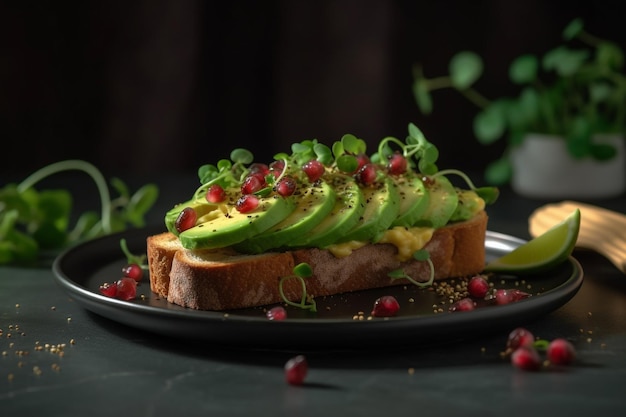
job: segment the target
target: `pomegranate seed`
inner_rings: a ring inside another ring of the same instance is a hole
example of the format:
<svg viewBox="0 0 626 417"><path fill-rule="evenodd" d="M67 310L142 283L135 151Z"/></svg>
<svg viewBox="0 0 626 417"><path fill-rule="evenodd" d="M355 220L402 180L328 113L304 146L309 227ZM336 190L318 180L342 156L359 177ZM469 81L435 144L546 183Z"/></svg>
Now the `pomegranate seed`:
<svg viewBox="0 0 626 417"><path fill-rule="evenodd" d="M501 305L507 304L521 300L530 296L530 294L517 289L498 289L495 293L495 298L496 304Z"/></svg>
<svg viewBox="0 0 626 417"><path fill-rule="evenodd" d="M133 279L138 282L142 279L143 275L143 269L137 264L132 263L127 265L122 268L122 273L124 277L132 278Z"/></svg>
<svg viewBox="0 0 626 417"><path fill-rule="evenodd" d="M243 184L240 191L244 194L252 194L259 191L266 186L265 177L258 173L250 173L244 180Z"/></svg>
<svg viewBox="0 0 626 417"><path fill-rule="evenodd" d="M206 200L211 203L218 203L224 201L226 197L226 194L222 186L218 184L212 184L208 189L206 195Z"/></svg>
<svg viewBox="0 0 626 417"><path fill-rule="evenodd" d="M530 347L520 347L513 352L511 356L511 363L516 367L523 370L538 370L541 365L541 359L538 353L534 348Z"/></svg>
<svg viewBox="0 0 626 417"><path fill-rule="evenodd" d="M124 277L117 281L116 285L117 289L116 297L123 300L133 300L136 296L136 291L137 283L133 278Z"/></svg>
<svg viewBox="0 0 626 417"><path fill-rule="evenodd" d="M400 306L398 302L395 297L391 296L382 296L375 301L371 315L377 317L388 317L395 316L399 310Z"/></svg>
<svg viewBox="0 0 626 417"><path fill-rule="evenodd" d="M372 184L376 180L377 176L377 170L375 165L370 163L366 163L362 168L357 171L356 178L361 184L368 185Z"/></svg>
<svg viewBox="0 0 626 417"><path fill-rule="evenodd" d="M370 162L370 161L369 157L365 154L359 154L357 157L358 166L355 172L357 172L366 164Z"/></svg>
<svg viewBox="0 0 626 417"><path fill-rule="evenodd" d="M277 160L272 162L269 166L270 172L275 176L273 177L278 178L283 172L285 168L285 164L283 160Z"/></svg>
<svg viewBox="0 0 626 417"><path fill-rule="evenodd" d="M250 172L256 174L256 173L260 174L264 177L269 174L270 170L270 169L267 164L259 163L254 163L249 166Z"/></svg>
<svg viewBox="0 0 626 417"><path fill-rule="evenodd" d="M175 222L175 226L176 230L180 233L194 226L196 222L197 218L197 214L194 209L190 207L185 207L180 213Z"/></svg>
<svg viewBox="0 0 626 417"><path fill-rule="evenodd" d="M108 283L103 283L99 288L100 293L105 296L114 298L117 294L117 285L115 285Z"/></svg>
<svg viewBox="0 0 626 417"><path fill-rule="evenodd" d="M395 152L389 159L387 167L388 171L391 175L400 175L405 173L407 169L408 164L406 159L401 153Z"/></svg>
<svg viewBox="0 0 626 417"><path fill-rule="evenodd" d="M316 160L312 160L302 165L302 169L307 176L310 182L316 182L321 178L325 171L325 167L320 161Z"/></svg>
<svg viewBox="0 0 626 417"><path fill-rule="evenodd" d="M295 191L297 187L297 184L294 178L289 176L285 176L279 180L275 187L277 193L282 196L285 197L292 195Z"/></svg>
<svg viewBox="0 0 626 417"><path fill-rule="evenodd" d="M298 355L288 360L285 365L285 375L287 382L291 385L303 385L306 375L308 371L308 364L306 358L302 355Z"/></svg>
<svg viewBox="0 0 626 417"><path fill-rule="evenodd" d="M552 364L557 365L567 365L571 363L575 358L575 348L570 342L562 338L558 338L551 341L547 349L547 355L548 359Z"/></svg>
<svg viewBox="0 0 626 417"><path fill-rule="evenodd" d="M476 305L476 303L471 299L467 297L457 301L450 306L449 311L453 312L460 311L470 311L475 309Z"/></svg>
<svg viewBox="0 0 626 417"><path fill-rule="evenodd" d="M283 320L287 318L287 313L285 308L281 306L277 306L272 308L266 312L266 316L269 320L273 320L278 321Z"/></svg>
<svg viewBox="0 0 626 417"><path fill-rule="evenodd" d="M487 281L484 277L478 275L471 278L468 284L467 288L470 296L476 298L484 298L487 294L489 290L489 285Z"/></svg>
<svg viewBox="0 0 626 417"><path fill-rule="evenodd" d="M250 212L254 210L258 207L259 203L259 198L250 193L239 198L235 206L237 210L241 213L246 213Z"/></svg>
<svg viewBox="0 0 626 417"><path fill-rule="evenodd" d="M534 335L528 330L521 327L519 327L510 332L507 341L507 349L515 350L521 347L532 347L534 343L535 339Z"/></svg>

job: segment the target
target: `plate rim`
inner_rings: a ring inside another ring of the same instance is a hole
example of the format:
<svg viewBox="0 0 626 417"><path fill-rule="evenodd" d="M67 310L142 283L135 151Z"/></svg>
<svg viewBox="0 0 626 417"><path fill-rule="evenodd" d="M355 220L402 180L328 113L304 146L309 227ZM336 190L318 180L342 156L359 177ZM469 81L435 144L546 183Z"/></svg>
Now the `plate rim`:
<svg viewBox="0 0 626 417"><path fill-rule="evenodd" d="M91 245L105 245L121 238L138 235L147 237L155 232L145 227L100 237L66 249L55 258L52 265L53 274L57 284L84 308L92 312L123 324L163 335L215 341L218 337L245 329L254 333L267 331L271 334L286 332L304 333L305 329L316 333L321 330L330 333L344 332L349 333L373 331L386 335L391 335L399 330L417 328L436 335L444 332L446 326L457 327L467 326L486 320L490 322L502 322L520 315L536 318L555 310L568 302L578 291L583 284L584 273L579 262L572 255L567 260L572 266L572 273L555 287L534 297L507 305L497 306L499 319L494 318L493 308L477 309L469 312L420 316L401 316L383 319L357 321L351 318L291 318L281 321L272 321L263 316L244 316L231 312L203 311L186 308L169 309L105 297L87 288L65 273L63 265ZM491 241L503 240L514 247L523 244L526 240L506 234L487 230L485 238L486 248ZM188 330L206 327L218 332L214 335L193 334ZM242 336L224 339L221 344L241 343ZM273 344L255 340L252 345L271 348ZM183 329L177 330L170 321L183 322ZM165 319L169 322L159 329L156 321ZM353 345L347 341L338 345ZM355 343L363 337L355 337Z"/></svg>

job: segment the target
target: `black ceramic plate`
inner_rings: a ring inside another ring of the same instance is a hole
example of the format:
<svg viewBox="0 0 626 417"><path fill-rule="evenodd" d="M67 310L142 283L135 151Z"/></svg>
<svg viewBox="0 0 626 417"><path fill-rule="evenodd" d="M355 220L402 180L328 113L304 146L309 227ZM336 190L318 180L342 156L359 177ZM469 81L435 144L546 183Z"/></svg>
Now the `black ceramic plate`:
<svg viewBox="0 0 626 417"><path fill-rule="evenodd" d="M523 324L559 308L574 296L582 284L583 272L578 262L572 257L548 273L526 277L524 282L514 277L495 277L490 280L500 288L519 288L532 294L529 298L507 305L489 305L467 312L447 312L447 300L434 291L410 285L364 291L316 299L318 312L313 313L289 307L287 321L271 321L266 318L263 307L225 312L197 311L171 304L151 292L147 278L139 284L137 300L128 302L106 297L99 293L98 288L102 283L117 280L125 261L120 248L120 239L125 238L132 253L145 253L145 240L148 235L159 231L136 230L94 240L65 251L54 261L53 270L58 284L86 309L123 324L165 336L203 340L222 345L233 345L246 348L359 348L381 345L449 342L480 333ZM510 236L487 231L486 243L487 261L512 250L525 241ZM397 317L368 319L374 301L379 295L395 295L402 307ZM442 306L443 312L435 312L434 306Z"/></svg>

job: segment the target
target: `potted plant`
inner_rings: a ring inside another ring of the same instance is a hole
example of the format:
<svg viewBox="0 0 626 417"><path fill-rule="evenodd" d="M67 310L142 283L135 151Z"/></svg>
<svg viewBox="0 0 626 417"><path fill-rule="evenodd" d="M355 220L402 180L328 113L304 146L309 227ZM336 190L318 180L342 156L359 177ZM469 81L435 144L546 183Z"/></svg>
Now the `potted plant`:
<svg viewBox="0 0 626 417"><path fill-rule="evenodd" d="M626 186L624 139L626 123L626 75L624 71L624 52L616 43L598 38L586 32L581 19L575 19L567 25L563 32L564 43L548 51L541 59L531 54L520 55L510 64L508 76L520 88L517 97L485 98L474 86L483 73L483 62L480 56L470 51L463 51L453 56L450 62L448 75L434 78L426 78L420 65L414 68L413 92L419 109L424 115L433 111L432 91L444 88L454 88L479 108L473 123L474 134L481 144L488 145L506 137L507 143L502 157L488 165L485 171L486 181L493 185L501 185L510 181L515 190L526 196L555 198L590 197L607 197L622 193Z"/></svg>

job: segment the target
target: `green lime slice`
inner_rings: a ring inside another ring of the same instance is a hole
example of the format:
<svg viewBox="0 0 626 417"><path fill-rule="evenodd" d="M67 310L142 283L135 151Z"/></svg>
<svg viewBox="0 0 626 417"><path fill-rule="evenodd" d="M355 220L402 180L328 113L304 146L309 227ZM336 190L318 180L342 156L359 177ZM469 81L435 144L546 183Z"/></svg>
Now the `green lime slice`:
<svg viewBox="0 0 626 417"><path fill-rule="evenodd" d="M545 232L501 257L490 262L485 266L485 271L516 274L528 274L540 272L551 268L563 262L571 255L577 240L580 227L580 210L577 208L563 220Z"/></svg>

